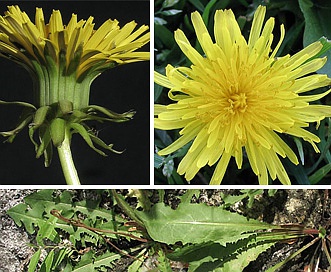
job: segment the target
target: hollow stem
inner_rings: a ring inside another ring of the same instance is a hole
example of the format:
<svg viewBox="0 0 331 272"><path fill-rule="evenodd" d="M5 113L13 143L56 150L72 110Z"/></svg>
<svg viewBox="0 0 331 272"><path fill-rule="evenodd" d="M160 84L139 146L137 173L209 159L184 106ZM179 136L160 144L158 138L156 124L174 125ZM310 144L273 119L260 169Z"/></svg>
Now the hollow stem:
<svg viewBox="0 0 331 272"><path fill-rule="evenodd" d="M69 129L66 129L65 134L65 138L61 145L62 146L57 147L60 161L61 163L63 173L67 184L70 185L80 185L79 177L78 176L72 157L70 146L70 133Z"/></svg>

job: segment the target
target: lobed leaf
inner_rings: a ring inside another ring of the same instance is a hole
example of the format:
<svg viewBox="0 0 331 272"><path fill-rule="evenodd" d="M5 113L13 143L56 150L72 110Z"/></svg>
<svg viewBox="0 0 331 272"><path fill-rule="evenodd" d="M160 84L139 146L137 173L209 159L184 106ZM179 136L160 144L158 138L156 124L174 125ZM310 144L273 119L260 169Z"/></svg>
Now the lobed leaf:
<svg viewBox="0 0 331 272"><path fill-rule="evenodd" d="M25 203L22 203L8 210L8 213L13 219L18 226L24 225L28 233L32 234L36 232L36 227L39 227L37 239L41 244L42 239L47 238L53 241L57 236L55 229L60 229L70 234L73 244L77 240L81 239L80 234L83 232L87 232L87 230L80 228L76 229L72 226L58 219L50 214L50 211L54 209L64 211L62 214L69 218L73 217L74 213L79 212L83 214L88 215L89 221L92 225L96 223L97 219L101 218L109 222L113 221L109 210L103 209L99 207L99 203L100 199L94 200L81 200L83 201L73 203L72 195L69 191L65 191L57 197L53 196L53 190L42 190L28 196L24 199ZM115 229L115 222L114 224L107 224L107 229Z"/></svg>
<svg viewBox="0 0 331 272"><path fill-rule="evenodd" d="M112 252L108 252L94 259L93 257L93 253L91 251L86 254L84 254L81 260L78 264L72 271L75 272L89 272L94 271L99 267L104 266L110 268L112 267L111 263L121 258L122 256L121 254Z"/></svg>

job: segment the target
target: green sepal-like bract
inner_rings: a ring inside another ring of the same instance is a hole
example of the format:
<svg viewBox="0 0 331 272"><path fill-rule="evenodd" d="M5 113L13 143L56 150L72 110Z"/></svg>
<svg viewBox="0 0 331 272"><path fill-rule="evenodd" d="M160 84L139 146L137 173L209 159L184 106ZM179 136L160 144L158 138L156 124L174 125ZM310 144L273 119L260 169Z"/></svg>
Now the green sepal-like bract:
<svg viewBox="0 0 331 272"><path fill-rule="evenodd" d="M27 126L29 130L29 135L31 142L35 145L36 158L44 157L46 167L50 166L53 152L53 146L60 147L65 137L65 133L68 129L70 137L75 133L81 135L85 142L95 151L101 155L108 156L102 149L110 151L114 153L120 154L124 151L118 151L113 149L113 144L107 144L98 137L87 123L87 121L108 122L124 122L132 119L135 113L134 111L130 111L122 113L117 113L103 107L95 105L91 105L82 109L74 109L72 102L67 100L60 100L59 102L37 108L28 103L22 102L8 102L0 101L0 104L13 104L25 107L18 121L18 125L13 129L9 131L0 132L0 135L7 137L7 142L12 142L16 136L23 128ZM36 138L36 131L38 136Z"/></svg>
<svg viewBox="0 0 331 272"><path fill-rule="evenodd" d="M86 112L90 114L91 121L92 119L93 121L93 116L97 114L99 112L108 117L103 120L114 122L124 122L129 120L132 119L135 113L135 111L131 111L133 110L120 114L116 113L106 108L100 106L94 105L89 105L85 110ZM94 120L99 120L96 118L101 118L97 116L96 115Z"/></svg>
<svg viewBox="0 0 331 272"><path fill-rule="evenodd" d="M65 100L60 100L58 103L59 108L60 112L60 116L63 115L64 115L72 113L73 109L73 103L71 101Z"/></svg>
<svg viewBox="0 0 331 272"><path fill-rule="evenodd" d="M18 133L26 126L30 123L33 117L33 113L34 113L36 109L33 105L29 103L16 101L10 102L8 102L0 100L0 104L9 105L15 105L24 107L24 108L20 116L16 126L15 128L9 131L0 132L0 135L7 137L7 142L12 143Z"/></svg>
<svg viewBox="0 0 331 272"><path fill-rule="evenodd" d="M33 124L31 124L35 129L41 126L44 122L46 118L47 114L51 108L50 106L43 106L36 110L36 111L34 115L33 122Z"/></svg>
<svg viewBox="0 0 331 272"><path fill-rule="evenodd" d="M56 118L52 120L50 124L50 133L53 144L56 147L60 146L64 140L65 136L66 125L66 121L64 119L60 118Z"/></svg>
<svg viewBox="0 0 331 272"><path fill-rule="evenodd" d="M40 144L37 149L36 153L36 157L38 158L42 156L50 143L51 143L51 136L50 132L49 127L42 127L39 131L39 136Z"/></svg>

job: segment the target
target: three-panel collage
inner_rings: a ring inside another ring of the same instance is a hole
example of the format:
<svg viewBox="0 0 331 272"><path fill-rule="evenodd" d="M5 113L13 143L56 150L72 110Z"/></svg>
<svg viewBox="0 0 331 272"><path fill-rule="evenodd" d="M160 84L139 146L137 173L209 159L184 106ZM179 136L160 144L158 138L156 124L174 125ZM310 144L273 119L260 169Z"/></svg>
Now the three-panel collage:
<svg viewBox="0 0 331 272"><path fill-rule="evenodd" d="M0 1L0 272L312 272L331 272L331 174L331 2L323 0L143 0L12 1Z"/></svg>

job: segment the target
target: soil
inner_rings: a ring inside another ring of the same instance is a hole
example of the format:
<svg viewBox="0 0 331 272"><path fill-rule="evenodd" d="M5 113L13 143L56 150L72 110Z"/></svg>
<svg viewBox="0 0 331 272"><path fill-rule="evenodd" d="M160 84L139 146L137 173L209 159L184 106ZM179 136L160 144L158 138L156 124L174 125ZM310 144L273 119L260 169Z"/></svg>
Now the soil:
<svg viewBox="0 0 331 272"><path fill-rule="evenodd" d="M248 202L247 198L228 208L242 214L248 217L275 224L302 224L307 227L318 228L325 225L327 221L331 218L331 200L329 200L324 190L278 190L274 196L269 196L267 190L260 194L255 196L252 208L248 208ZM26 233L23 227L18 227L6 213L8 209L22 202L24 197L35 191L33 190L0 190L0 272L13 272L24 271L29 259L33 253L33 249L28 244L34 242L34 236ZM250 264L243 272L255 271L258 272L266 271L267 268L284 259L304 245L308 243L312 239L308 238L288 243L280 243L264 253L260 255L258 259ZM238 190L201 190L199 198L195 197L192 201L201 202L216 206L222 205L224 202L220 195L220 191L226 194L237 195L241 192ZM304 265L308 263L306 257L309 251L292 261L280 271L286 272L303 271ZM166 190L164 199L166 203L175 208L179 202L178 196L183 194L186 190ZM76 194L77 199L91 198L95 197L95 190L73 190ZM320 266L323 270L318 271L330 271L328 265L327 261L322 258ZM157 190L150 190L154 192L150 196L152 202L158 202ZM123 271L123 263L118 263L118 269L113 271ZM109 199L104 199L104 207L110 206ZM182 267L174 269L174 271L185 271ZM133 205L135 200L134 198L129 198ZM125 262L125 258L121 261Z"/></svg>
<svg viewBox="0 0 331 272"><path fill-rule="evenodd" d="M7 210L16 205L22 202L24 197L34 192L34 190L0 190L0 257L0 272L14 272L23 271L23 267L28 263L30 257L33 253L32 249L28 245L33 238L28 235L22 227L18 227L10 217L6 213Z"/></svg>

